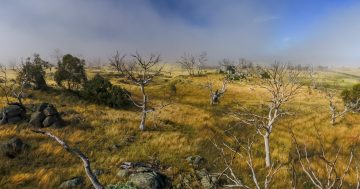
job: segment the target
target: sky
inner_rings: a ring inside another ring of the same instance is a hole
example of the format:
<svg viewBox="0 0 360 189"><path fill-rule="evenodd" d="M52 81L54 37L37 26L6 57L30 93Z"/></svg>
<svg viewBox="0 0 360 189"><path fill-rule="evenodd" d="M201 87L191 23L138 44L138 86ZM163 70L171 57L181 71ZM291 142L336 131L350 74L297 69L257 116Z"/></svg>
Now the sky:
<svg viewBox="0 0 360 189"><path fill-rule="evenodd" d="M62 53L70 53L90 61L100 60L106 62L117 50L124 54L130 54L137 51L145 56L151 53L160 53L164 62L174 62L185 53L196 53L207 52L209 63L214 65L223 58L233 59L246 58L255 62L270 63L276 60L298 64L308 64L338 66L360 66L360 2L351 0L60 0L0 0L0 64L6 64L18 62L23 58L30 56L34 53L39 53L45 59L53 62L55 49L60 49Z"/></svg>

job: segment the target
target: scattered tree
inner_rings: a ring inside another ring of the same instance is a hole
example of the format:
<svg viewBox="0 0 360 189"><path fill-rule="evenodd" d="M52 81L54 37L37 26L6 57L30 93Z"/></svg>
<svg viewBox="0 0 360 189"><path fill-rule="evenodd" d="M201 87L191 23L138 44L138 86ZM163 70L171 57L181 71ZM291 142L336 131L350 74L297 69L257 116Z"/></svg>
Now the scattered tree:
<svg viewBox="0 0 360 189"><path fill-rule="evenodd" d="M109 59L110 63L110 66L120 73L121 74L125 76L126 74L126 73L123 69L125 66L126 68L126 59L125 61L126 56L125 54L123 55L119 55L121 54L117 51L113 57Z"/></svg>
<svg viewBox="0 0 360 189"><path fill-rule="evenodd" d="M217 150L219 151L220 155L219 159L220 159L226 167L219 173L215 174L219 178L224 177L230 184L225 185L225 187L232 188L244 188L248 189L252 188L261 189L266 189L270 188L273 183L273 178L279 171L283 165L279 162L277 165L273 164L267 169L258 169L256 170L253 159L253 151L252 147L255 141L255 137L251 138L248 138L246 142L241 141L236 137L234 137L235 144L228 144L224 142L220 145L214 142L213 143ZM255 187L251 187L250 183L245 183L244 180L237 176L233 169L233 165L235 161L240 160L246 162L247 166L251 173L252 183ZM266 176L264 178L260 179L258 175L260 171L258 170L264 170Z"/></svg>
<svg viewBox="0 0 360 189"><path fill-rule="evenodd" d="M270 136L273 130L276 123L281 117L286 115L290 115L291 113L282 109L282 106L294 97L299 91L302 86L300 80L300 76L301 72L297 70L289 70L286 64L275 63L269 67L257 67L254 71L253 78L255 82L255 85L266 91L270 95L269 104L260 114L249 111L245 109L241 111L234 114L236 118L237 118L243 123L250 126L254 126L259 134L263 137L264 141L265 149L265 159L266 167L270 167L271 165Z"/></svg>
<svg viewBox="0 0 360 189"><path fill-rule="evenodd" d="M142 97L142 102L136 102L129 94L129 97L135 106L141 109L141 122L139 128L143 131L146 127L146 122L147 114L156 110L154 108L149 107L149 100L148 95L145 89L151 83L153 79L161 73L163 66L159 66L160 59L160 55L151 54L150 58L146 61L138 52L130 57L134 58L130 61L125 61L125 56L121 56L117 51L116 54L110 59L110 63L116 70L124 75L131 82L139 86L141 91Z"/></svg>
<svg viewBox="0 0 360 189"><path fill-rule="evenodd" d="M214 83L212 81L208 81L205 86L205 87L209 89L210 95L210 105L218 104L220 101L220 99L226 91L227 89L227 84L229 81L230 80L226 77L225 76L222 82L222 87L223 88L214 90Z"/></svg>
<svg viewBox="0 0 360 189"><path fill-rule="evenodd" d="M85 60L82 60L77 57L73 56L69 54L67 54L62 57L62 61L58 61L58 66L54 76L54 79L59 86L62 87L66 88L71 91L78 90L82 84L83 85L87 80L87 79L84 66L85 66ZM67 86L64 86L63 82L65 82Z"/></svg>
<svg viewBox="0 0 360 189"><path fill-rule="evenodd" d="M184 53L184 55L176 62L181 65L181 67L187 71L190 76L194 76L196 74L196 70L198 75L202 74L204 69L206 65L207 57L206 59L207 54L205 52L198 55L194 55L189 53Z"/></svg>
<svg viewBox="0 0 360 189"><path fill-rule="evenodd" d="M39 54L34 54L34 58L31 60L30 56L26 59L25 63L22 63L20 68L18 72L18 77L17 75L18 80L24 80L28 82L29 84L33 84L35 89L45 90L48 87L45 80L45 69L49 67L49 62L42 60Z"/></svg>
<svg viewBox="0 0 360 189"><path fill-rule="evenodd" d="M350 100L343 102L345 103L344 106L343 111L339 111L336 106L335 99L335 92L331 91L327 91L326 94L326 96L329 102L329 107L331 119L330 123L333 125L335 125L337 119L339 118L343 118L346 113L351 112L356 112L360 111L360 98L359 98L355 101Z"/></svg>
<svg viewBox="0 0 360 189"><path fill-rule="evenodd" d="M218 63L220 67L220 73L224 73L225 72L227 74L235 74L236 72L236 67L233 61L229 59L223 59Z"/></svg>
<svg viewBox="0 0 360 189"><path fill-rule="evenodd" d="M317 77L317 71L316 73L315 69L313 65L310 65L306 68L310 79L311 85L312 88L315 89L317 88L317 81L316 83Z"/></svg>

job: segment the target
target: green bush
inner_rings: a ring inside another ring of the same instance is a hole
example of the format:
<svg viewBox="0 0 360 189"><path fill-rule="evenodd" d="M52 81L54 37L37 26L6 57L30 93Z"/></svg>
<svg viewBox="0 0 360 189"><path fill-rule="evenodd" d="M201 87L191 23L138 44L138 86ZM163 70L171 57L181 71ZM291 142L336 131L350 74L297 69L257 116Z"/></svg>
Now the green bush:
<svg viewBox="0 0 360 189"><path fill-rule="evenodd" d="M120 87L112 85L109 80L97 74L94 78L86 82L81 92L81 96L85 99L92 102L99 104L101 104L114 108L120 108L124 107L129 106L131 101L130 101L129 97L130 93L124 89L120 88Z"/></svg>
<svg viewBox="0 0 360 189"><path fill-rule="evenodd" d="M42 90L47 89L47 85L45 79L45 69L49 67L49 63L41 59L40 55L38 54L34 54L34 56L32 60L29 56L26 60L24 64L23 63L17 76L17 80L26 81L28 85L29 84L34 85L35 90L36 89L40 89Z"/></svg>
<svg viewBox="0 0 360 189"><path fill-rule="evenodd" d="M69 54L63 56L62 61L60 61L59 60L57 69L54 75L54 79L57 84L61 87L66 88L71 91L76 90L74 89L79 89L81 85L83 85L87 80L87 79L84 67L85 65L85 61L78 58ZM66 83L64 86L64 82Z"/></svg>
<svg viewBox="0 0 360 189"><path fill-rule="evenodd" d="M355 103L359 98L360 100L360 83L355 85L350 89L347 89L343 90L341 94L342 98L345 103Z"/></svg>

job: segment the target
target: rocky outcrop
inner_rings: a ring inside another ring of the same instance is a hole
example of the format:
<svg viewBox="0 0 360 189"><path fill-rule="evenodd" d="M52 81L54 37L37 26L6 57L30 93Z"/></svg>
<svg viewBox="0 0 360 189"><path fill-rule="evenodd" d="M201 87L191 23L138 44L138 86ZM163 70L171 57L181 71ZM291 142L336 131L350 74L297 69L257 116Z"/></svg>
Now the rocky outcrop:
<svg viewBox="0 0 360 189"><path fill-rule="evenodd" d="M169 180L166 176L161 173L155 168L152 165L138 162L138 163L125 162L119 167L121 168L117 175L117 176L122 177L128 177L128 183L132 184L133 185L139 189L166 189L171 187Z"/></svg>
<svg viewBox="0 0 360 189"><path fill-rule="evenodd" d="M10 104L4 108L3 109L0 113L0 125L3 124L12 124L20 122L26 119L26 110L24 106L18 103L13 103L11 104Z"/></svg>
<svg viewBox="0 0 360 189"><path fill-rule="evenodd" d="M54 105L46 103L43 103L38 106L37 111L32 114L30 119L29 124L33 126L38 128L47 127L52 127L59 128L63 126L64 126L64 122L61 117Z"/></svg>
<svg viewBox="0 0 360 189"><path fill-rule="evenodd" d="M78 189L83 188L84 182L84 181L83 177L75 177L73 178L65 181L57 188L60 189Z"/></svg>

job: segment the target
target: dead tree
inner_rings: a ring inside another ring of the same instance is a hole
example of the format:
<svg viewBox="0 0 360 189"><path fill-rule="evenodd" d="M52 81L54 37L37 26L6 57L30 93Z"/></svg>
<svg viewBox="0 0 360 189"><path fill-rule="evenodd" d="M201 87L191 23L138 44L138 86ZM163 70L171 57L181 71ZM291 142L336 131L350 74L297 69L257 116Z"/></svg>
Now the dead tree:
<svg viewBox="0 0 360 189"><path fill-rule="evenodd" d="M336 106L334 96L335 98L335 93L333 92L327 92L326 96L329 102L329 107L331 119L330 122L333 125L335 125L337 119L339 118L343 118L345 114L349 112L353 112L360 111L360 98L355 101L356 102L351 102L345 103L343 111L338 111L337 107Z"/></svg>
<svg viewBox="0 0 360 189"><path fill-rule="evenodd" d="M80 158L83 162L83 163L87 176L91 182L95 189L104 189L105 187L98 181L97 177L92 170L90 164L88 157L79 150L75 148L71 148L68 144L56 136L51 133L47 131L39 130L32 130L33 132L45 135L59 143L64 149Z"/></svg>
<svg viewBox="0 0 360 189"><path fill-rule="evenodd" d="M279 172L283 165L279 163L278 165L273 164L267 169L261 169L265 171L266 177L260 180L258 177L259 170L256 170L253 161L253 153L252 146L254 143L254 138L248 138L246 142L242 142L236 137L234 137L235 141L235 147L224 142L220 145L214 142L213 143L215 147L220 153L220 160L224 162L225 168L219 173L215 174L219 178L224 177L232 184L225 185L225 187L234 188L244 188L248 189L252 188L261 189L266 189L270 188L273 181L273 177ZM239 176L237 176L233 169L234 161L238 158L245 161L248 168L251 172L252 184L256 187L250 187L249 183L245 183Z"/></svg>
<svg viewBox="0 0 360 189"><path fill-rule="evenodd" d="M126 78L131 82L139 86L141 91L142 97L142 102L137 102L133 99L131 95L129 95L130 100L132 101L135 106L141 109L141 122L139 127L141 131L145 130L147 114L156 110L153 108L149 107L149 100L148 95L145 89L153 79L161 73L163 66L159 66L160 59L160 55L156 55L152 54L148 60L143 59L139 53L134 54L131 61L126 61L125 56L120 56L118 52L114 56L110 61L111 65L119 72L125 75ZM161 106L164 107L165 105Z"/></svg>
<svg viewBox="0 0 360 189"><path fill-rule="evenodd" d="M311 65L307 67L307 71L309 76L312 88L315 89L317 88L317 84L316 79L317 81L316 77L317 79L317 72L315 70L313 65Z"/></svg>
<svg viewBox="0 0 360 189"><path fill-rule="evenodd" d="M113 57L109 59L110 62L110 66L114 68L116 71L120 72L120 73L125 75L125 71L124 73L123 69L126 65L125 60L126 55L119 55L121 54L117 51Z"/></svg>
<svg viewBox="0 0 360 189"><path fill-rule="evenodd" d="M214 89L214 83L212 81L208 81L205 86L205 87L209 89L210 95L210 105L214 105L220 103L220 99L226 91L227 89L227 84L229 81L229 80L226 76L223 80L222 84L222 88L220 89Z"/></svg>
<svg viewBox="0 0 360 189"><path fill-rule="evenodd" d="M356 188L359 189L360 187L360 183L358 170L357 166L356 168L352 167L354 155L352 150L346 158L340 158L341 147L337 149L335 155L330 155L326 150L322 138L317 128L316 133L320 148L320 152L316 155L310 156L307 149L307 146L305 145L301 148L293 132L289 131L292 137L293 144L295 147L297 158L302 170L305 174L309 180L316 188L321 189L338 189L342 188L344 183L345 177L349 175L351 168L355 170L357 177L357 184ZM325 169L319 169L315 167L315 165L325 167ZM339 168L339 163L344 163L346 166L340 166L344 168ZM323 171L326 171L324 176ZM341 162L342 159L345 162Z"/></svg>
<svg viewBox="0 0 360 189"><path fill-rule="evenodd" d="M181 67L187 71L190 76L194 76L196 73L196 69L199 76L202 72L206 64L207 58L206 59L207 54L206 53L202 53L199 55L195 55L188 53L184 53L184 55L176 62L181 65Z"/></svg>
<svg viewBox="0 0 360 189"><path fill-rule="evenodd" d="M257 67L253 76L254 81L255 79L255 85L266 91L270 96L267 107L265 107L262 114L258 114L244 109L239 112L234 113L235 117L239 119L243 123L247 125L252 126L256 128L258 134L262 136L264 140L265 154L265 159L266 167L271 167L270 136L272 132L277 121L283 116L292 114L291 113L282 109L282 106L293 98L297 94L302 86L300 79L301 71L297 70L289 70L286 64L275 63L269 67Z"/></svg>
<svg viewBox="0 0 360 189"><path fill-rule="evenodd" d="M206 66L207 58L207 53L205 52L203 52L197 56L197 62L196 66L198 73L198 75L204 74L203 73Z"/></svg>
<svg viewBox="0 0 360 189"><path fill-rule="evenodd" d="M16 79L18 80L12 79L11 80L8 76L8 70L4 67L0 66L0 90L3 94L4 95L6 100L6 104L10 105L8 104L16 103L11 101L11 97L17 99L17 103L21 105L23 105L22 99L23 100L25 96L24 92L24 88L27 82L26 79L26 77L20 77Z"/></svg>

